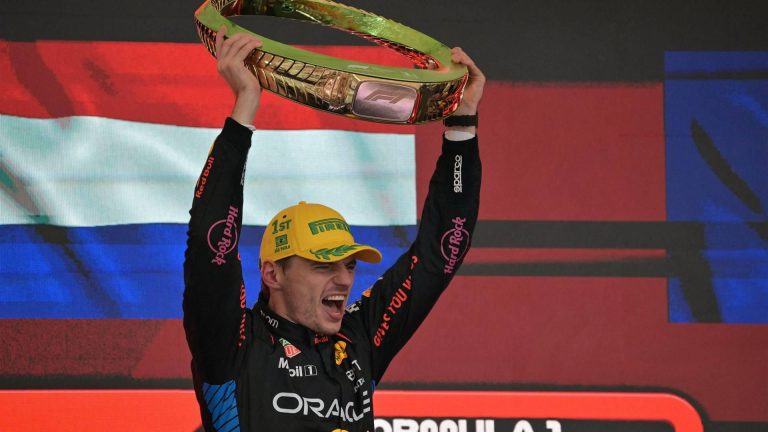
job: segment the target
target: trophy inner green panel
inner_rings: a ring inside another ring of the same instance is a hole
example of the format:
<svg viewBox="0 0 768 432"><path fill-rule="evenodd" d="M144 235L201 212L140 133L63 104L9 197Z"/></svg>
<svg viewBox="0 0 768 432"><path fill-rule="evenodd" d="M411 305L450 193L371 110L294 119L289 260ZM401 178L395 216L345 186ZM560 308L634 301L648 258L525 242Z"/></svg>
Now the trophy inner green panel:
<svg viewBox="0 0 768 432"><path fill-rule="evenodd" d="M251 33L262 41L264 51L302 62L351 73L392 80L429 83L456 80L466 74L466 68L452 63L450 59L450 49L446 46L426 35L394 21L337 3L305 0L301 1L268 2L258 1L244 3L240 15L262 15L293 19L305 22L325 25L363 37L383 46L393 49L409 58L419 67L425 69L409 69L364 63L332 57L297 48L265 37L235 23L222 14L212 3L206 2L195 14L196 18L212 32L216 32L224 25L227 29L227 35L232 35L241 32ZM212 52L216 48L207 46Z"/></svg>

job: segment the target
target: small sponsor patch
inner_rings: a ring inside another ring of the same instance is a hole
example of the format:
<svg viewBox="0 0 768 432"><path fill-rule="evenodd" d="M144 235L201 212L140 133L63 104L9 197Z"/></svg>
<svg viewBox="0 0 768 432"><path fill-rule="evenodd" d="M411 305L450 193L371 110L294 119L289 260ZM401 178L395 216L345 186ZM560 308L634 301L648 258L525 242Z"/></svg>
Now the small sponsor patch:
<svg viewBox="0 0 768 432"><path fill-rule="evenodd" d="M335 350L334 355L336 365L340 365L347 356L346 349L346 342L342 341L338 341L334 345Z"/></svg>
<svg viewBox="0 0 768 432"><path fill-rule="evenodd" d="M462 193L462 166L463 160L461 155L456 155L454 161L453 184L453 189L455 193Z"/></svg>
<svg viewBox="0 0 768 432"><path fill-rule="evenodd" d="M286 357L291 358L301 353L301 351L286 340L282 338L279 339L279 340L284 349L284 350Z"/></svg>
<svg viewBox="0 0 768 432"><path fill-rule="evenodd" d="M325 219L318 220L307 223L312 235L316 235L323 232L330 231L341 230L345 231L350 232L350 228L346 222L340 219L336 218L327 218Z"/></svg>

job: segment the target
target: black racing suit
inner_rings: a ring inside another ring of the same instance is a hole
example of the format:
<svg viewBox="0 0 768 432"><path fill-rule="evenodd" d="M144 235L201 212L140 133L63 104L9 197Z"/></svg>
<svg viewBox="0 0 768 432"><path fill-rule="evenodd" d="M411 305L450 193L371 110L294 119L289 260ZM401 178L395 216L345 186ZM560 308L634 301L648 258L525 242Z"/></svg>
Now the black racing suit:
<svg viewBox="0 0 768 432"><path fill-rule="evenodd" d="M243 178L252 132L229 118L214 144L195 189L185 257L184 326L191 353L194 385L206 431L373 431L372 397L375 386L393 358L419 326L451 279L468 249L478 210L481 169L476 138L461 142L444 141L440 158L431 181L416 241L359 300L348 306L339 333L332 336L320 336L275 314L261 298L251 310L246 307L241 264L237 246L242 220Z"/></svg>

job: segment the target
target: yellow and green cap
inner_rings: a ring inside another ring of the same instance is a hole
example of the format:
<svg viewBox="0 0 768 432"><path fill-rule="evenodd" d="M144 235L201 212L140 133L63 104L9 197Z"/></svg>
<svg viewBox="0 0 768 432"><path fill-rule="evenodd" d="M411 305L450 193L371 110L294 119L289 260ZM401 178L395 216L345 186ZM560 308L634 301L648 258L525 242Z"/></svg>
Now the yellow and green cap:
<svg viewBox="0 0 768 432"><path fill-rule="evenodd" d="M359 260L372 263L381 262L382 256L378 250L370 246L356 243L353 237L349 226L343 217L336 211L326 206L302 201L298 204L284 209L271 219L265 229L260 248L260 263L267 261L275 261L295 255L314 261L323 262L336 262L353 255Z"/></svg>

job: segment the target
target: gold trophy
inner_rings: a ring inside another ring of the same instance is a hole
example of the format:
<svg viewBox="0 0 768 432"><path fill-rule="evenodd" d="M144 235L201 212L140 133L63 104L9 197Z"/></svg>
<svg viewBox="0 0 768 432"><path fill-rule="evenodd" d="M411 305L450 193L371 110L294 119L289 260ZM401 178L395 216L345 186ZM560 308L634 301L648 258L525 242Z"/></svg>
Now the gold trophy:
<svg viewBox="0 0 768 432"><path fill-rule="evenodd" d="M247 58L246 65L259 80L262 87L281 96L304 105L353 118L384 123L413 124L439 120L451 114L458 108L467 79L467 68L451 61L449 48L431 37L398 23L362 10L328 0L207 0L194 14L199 36L209 52L215 56L215 33L223 26L227 26L227 35L245 31L259 38L264 44ZM294 19L325 25L352 33L407 56L415 65L414 69L385 66L359 62L323 55L277 42L238 26L227 18L235 15L263 15Z"/></svg>

